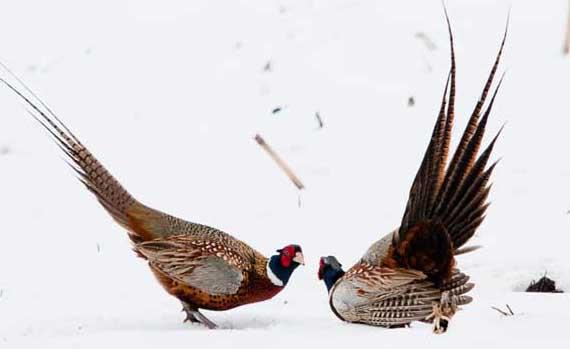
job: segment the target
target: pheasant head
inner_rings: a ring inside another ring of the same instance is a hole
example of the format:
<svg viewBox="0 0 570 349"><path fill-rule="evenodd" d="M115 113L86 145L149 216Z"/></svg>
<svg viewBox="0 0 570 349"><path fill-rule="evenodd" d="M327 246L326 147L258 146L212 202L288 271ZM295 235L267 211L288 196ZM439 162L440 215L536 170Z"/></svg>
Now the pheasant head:
<svg viewBox="0 0 570 349"><path fill-rule="evenodd" d="M342 268L342 264L337 260L335 256L329 256L325 257L321 257L320 262L318 276L319 280L323 280L326 286L329 292L338 279L342 277L345 273Z"/></svg>
<svg viewBox="0 0 570 349"><path fill-rule="evenodd" d="M301 247L298 245L288 245L283 248L276 251L278 254L272 256L269 260L267 266L267 274L272 283L277 286L284 287L288 282L294 270L300 265L304 265L304 258Z"/></svg>

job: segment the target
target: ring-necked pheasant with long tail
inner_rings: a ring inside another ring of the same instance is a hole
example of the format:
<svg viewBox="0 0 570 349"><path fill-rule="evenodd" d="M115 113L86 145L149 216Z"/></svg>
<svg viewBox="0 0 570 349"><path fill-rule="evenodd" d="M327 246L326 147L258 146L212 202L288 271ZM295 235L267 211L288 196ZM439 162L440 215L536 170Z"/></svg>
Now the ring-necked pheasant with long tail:
<svg viewBox="0 0 570 349"><path fill-rule="evenodd" d="M1 77L0 80L25 101L30 108L30 114L47 129L57 144L69 158L69 163L76 172L80 181L91 191L116 222L128 231L135 253L148 261L149 267L166 291L180 300L187 316L185 321L198 322L215 329L215 324L204 316L198 309L215 310L227 310L243 305L268 300L285 288L295 268L304 263L301 247L297 245L285 246L269 259L245 243L219 230L203 225L182 220L144 205L127 192L122 186L45 104L40 100L12 73L13 78L24 87L22 92Z"/></svg>
<svg viewBox="0 0 570 349"><path fill-rule="evenodd" d="M506 37L506 33L480 99L477 103L449 166L447 160L454 118L456 70L452 31L446 14L451 46L451 68L437 120L421 165L413 183L400 227L372 245L358 263L345 273L335 256L321 257L318 277L323 280L329 292L329 302L332 310L337 317L345 321L387 327L399 327L408 325L413 321L433 321L435 333L445 332L451 318L455 313L458 306L470 303L473 299L466 295L474 286L466 275L457 270L455 256L472 251L477 248L464 246L484 220L488 206L487 199L490 189L489 181L496 163L487 168L487 164L500 131L482 153L478 154L500 81L484 113L483 108L499 63Z"/></svg>

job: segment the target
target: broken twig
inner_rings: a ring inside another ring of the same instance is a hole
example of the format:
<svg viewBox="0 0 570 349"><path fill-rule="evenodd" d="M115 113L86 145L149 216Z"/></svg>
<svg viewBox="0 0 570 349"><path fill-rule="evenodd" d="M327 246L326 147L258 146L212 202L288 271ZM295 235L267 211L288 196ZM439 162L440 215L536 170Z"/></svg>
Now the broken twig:
<svg viewBox="0 0 570 349"><path fill-rule="evenodd" d="M569 54L570 52L570 0L568 0L568 22L566 25L566 40L564 40L564 47L563 51L565 55Z"/></svg>
<svg viewBox="0 0 570 349"><path fill-rule="evenodd" d="M423 42L425 46L428 50L433 51L437 49L437 47L435 43L428 37L428 35L423 32L417 32L415 35L415 37Z"/></svg>
<svg viewBox="0 0 570 349"><path fill-rule="evenodd" d="M494 310L495 310L505 316L509 316L509 314L500 309L496 307L490 307Z"/></svg>
<svg viewBox="0 0 570 349"><path fill-rule="evenodd" d="M291 169L277 154L265 141L258 133L254 138L258 144L262 147L284 172L298 189L301 190L305 188L303 184L297 176L293 172Z"/></svg>
<svg viewBox="0 0 570 349"><path fill-rule="evenodd" d="M315 114L315 116L319 125L319 129L322 129L324 127L324 123L321 117L319 112L317 111Z"/></svg>
<svg viewBox="0 0 570 349"><path fill-rule="evenodd" d="M494 310L498 312L504 316L513 316L515 315L511 308L508 304L506 304L507 310L508 308L508 314L507 312L496 307L490 307Z"/></svg>

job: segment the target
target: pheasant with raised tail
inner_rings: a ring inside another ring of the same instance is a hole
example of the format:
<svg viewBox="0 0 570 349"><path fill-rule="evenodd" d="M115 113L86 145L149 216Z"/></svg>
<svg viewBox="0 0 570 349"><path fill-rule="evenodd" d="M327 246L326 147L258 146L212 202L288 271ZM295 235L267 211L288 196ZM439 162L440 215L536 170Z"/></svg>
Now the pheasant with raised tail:
<svg viewBox="0 0 570 349"><path fill-rule="evenodd" d="M451 68L437 120L428 146L411 188L404 215L399 227L373 244L359 261L346 272L335 256L321 257L318 276L323 280L329 293L329 303L334 314L343 321L387 327L399 327L408 325L415 320L433 322L435 333L445 332L458 307L470 303L473 299L466 295L474 286L466 275L456 268L456 256L473 251L477 247L464 247L484 220L488 206L487 199L491 188L489 181L497 163L486 167L500 131L485 149L479 153L487 124L500 82L484 112L483 107L491 87L505 43L506 33L481 96L472 113L462 137L449 165L447 160L455 114L456 70L452 31L446 14L451 46Z"/></svg>

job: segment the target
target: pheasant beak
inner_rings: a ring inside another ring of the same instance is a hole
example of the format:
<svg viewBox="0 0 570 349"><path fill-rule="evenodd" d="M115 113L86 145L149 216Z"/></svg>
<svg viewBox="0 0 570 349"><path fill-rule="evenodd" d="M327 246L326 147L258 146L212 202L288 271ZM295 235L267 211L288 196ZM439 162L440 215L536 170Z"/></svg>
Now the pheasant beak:
<svg viewBox="0 0 570 349"><path fill-rule="evenodd" d="M295 257L294 256L293 261L298 263L305 266L304 257L302 253L302 252L296 252Z"/></svg>

